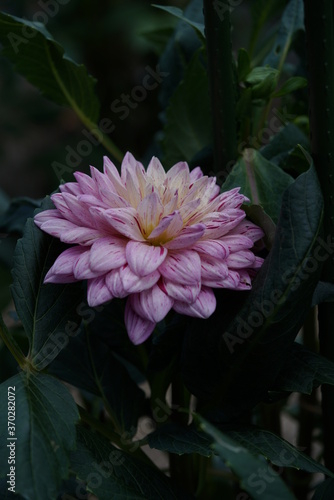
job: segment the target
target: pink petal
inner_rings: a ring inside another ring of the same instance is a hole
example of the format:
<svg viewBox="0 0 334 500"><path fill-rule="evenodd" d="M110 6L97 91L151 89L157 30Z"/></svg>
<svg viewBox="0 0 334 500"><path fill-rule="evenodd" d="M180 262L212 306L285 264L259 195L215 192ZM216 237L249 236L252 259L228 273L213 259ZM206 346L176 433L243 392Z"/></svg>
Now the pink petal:
<svg viewBox="0 0 334 500"><path fill-rule="evenodd" d="M176 312L190 316L205 319L209 317L215 311L216 305L216 299L214 294L211 288L202 287L201 291L198 296L196 300L191 304L187 304L184 302L175 302L173 308Z"/></svg>
<svg viewBox="0 0 334 500"><path fill-rule="evenodd" d="M122 298L132 293L136 293L150 288L156 284L160 277L160 273L158 271L154 271L154 272L141 278L131 271L128 265L125 265L120 268L112 271L106 275L106 284L113 295L113 296L117 297Z"/></svg>
<svg viewBox="0 0 334 500"><path fill-rule="evenodd" d="M51 219L53 220L58 219L63 220L61 215L59 211L56 209L47 209L49 210L45 210L38 213L34 216L34 220L35 224L39 227L45 222L47 222Z"/></svg>
<svg viewBox="0 0 334 500"><path fill-rule="evenodd" d="M158 225L163 213L163 206L159 196L155 191L148 196L143 199L139 204L137 208L137 212L140 220L140 224L143 229L145 236L149 236L153 229Z"/></svg>
<svg viewBox="0 0 334 500"><path fill-rule="evenodd" d="M108 177L112 183L118 195L128 200L127 195L127 191L121 179L118 171L114 164L112 163L110 159L105 156L104 155L103 161L104 159L104 172Z"/></svg>
<svg viewBox="0 0 334 500"><path fill-rule="evenodd" d="M88 279L94 278L102 274L101 273L101 272L92 271L89 266L90 252L90 250L87 250L81 254L77 259L73 267L73 273L75 277L77 280Z"/></svg>
<svg viewBox="0 0 334 500"><path fill-rule="evenodd" d="M106 210L103 214L106 219L113 228L121 234L129 238L138 241L144 241L143 235L140 230L139 223L136 217L137 213L136 210L132 208L116 209L112 209Z"/></svg>
<svg viewBox="0 0 334 500"><path fill-rule="evenodd" d="M187 162L179 162L172 167L167 173L165 184L167 185L170 190L178 190L181 200L185 195L189 188L190 179L189 174L189 168Z"/></svg>
<svg viewBox="0 0 334 500"><path fill-rule="evenodd" d="M157 269L164 261L167 255L167 249L160 246L154 246L147 243L143 243L134 241L129 241L127 244L125 253L128 264L132 271L137 275L141 277L148 275Z"/></svg>
<svg viewBox="0 0 334 500"><path fill-rule="evenodd" d="M197 252L186 250L182 252L169 252L164 262L159 266L159 272L168 280L185 285L193 285L199 283L201 278L201 262Z"/></svg>
<svg viewBox="0 0 334 500"><path fill-rule="evenodd" d="M62 196L64 200L70 211L70 215L66 212L65 216L76 223L81 226L83 225L91 227L95 227L94 220L91 215L89 211L89 207L81 202L79 200L77 197L68 193L63 193Z"/></svg>
<svg viewBox="0 0 334 500"><path fill-rule="evenodd" d="M125 184L127 191L128 195L128 199L131 203L132 208L137 208L142 198L141 195L138 183L136 185L135 180L135 174L131 173L128 171L126 175L126 180Z"/></svg>
<svg viewBox="0 0 334 500"><path fill-rule="evenodd" d="M99 239L93 243L90 252L89 266L94 271L106 272L123 266L126 262L126 257L125 253L126 241L120 238L114 237L111 236Z"/></svg>
<svg viewBox="0 0 334 500"><path fill-rule="evenodd" d="M59 284L72 283L77 281L79 281L75 278L73 273L67 274L54 274L51 268L45 277L44 282L46 284L50 283Z"/></svg>
<svg viewBox="0 0 334 500"><path fill-rule="evenodd" d="M64 192L70 193L77 196L77 195L81 195L83 193L78 183L76 182L67 182L69 183L62 184L59 186L59 190L63 193Z"/></svg>
<svg viewBox="0 0 334 500"><path fill-rule="evenodd" d="M239 251L244 249L248 249L253 247L253 241L248 237L240 234L230 235L232 234L227 234L221 238L221 242L228 247L228 248L230 252L234 252Z"/></svg>
<svg viewBox="0 0 334 500"><path fill-rule="evenodd" d="M105 275L105 283L106 285L113 297L119 298L123 298L127 296L128 296L128 291L125 290L122 280L121 281L120 270L121 268L114 270Z"/></svg>
<svg viewBox="0 0 334 500"><path fill-rule="evenodd" d="M77 182L81 189L82 193L94 195L96 195L98 192L95 181L89 176L87 174L80 172L76 172L73 174Z"/></svg>
<svg viewBox="0 0 334 500"><path fill-rule="evenodd" d="M126 208L131 206L129 202L118 194L113 192L102 189L101 192L101 197L105 203L106 205L107 203L109 208Z"/></svg>
<svg viewBox="0 0 334 500"><path fill-rule="evenodd" d="M250 267L254 264L255 258L255 256L251 251L247 250L242 250L238 252L231 253L227 259L227 264L230 268L237 269L245 268Z"/></svg>
<svg viewBox="0 0 334 500"><path fill-rule="evenodd" d="M166 234L166 239L174 237L183 227L183 222L181 217L178 211L177 211L161 219L158 225L150 234L147 241L153 240L159 237L164 233L164 237Z"/></svg>
<svg viewBox="0 0 334 500"><path fill-rule="evenodd" d="M124 157L121 166L121 178L124 183L125 183L127 177L127 173L128 173L133 176L136 176L137 169L137 165L138 166L145 172L142 164L136 160L134 156L129 152L127 152Z"/></svg>
<svg viewBox="0 0 334 500"><path fill-rule="evenodd" d="M253 265L250 267L253 269L257 269L261 268L264 262L264 259L260 257L255 257L255 259Z"/></svg>
<svg viewBox="0 0 334 500"><path fill-rule="evenodd" d="M128 299L125 309L125 324L129 337L133 344L138 345L142 343L150 336L153 331L155 327L155 323L144 319L135 313L132 308Z"/></svg>
<svg viewBox="0 0 334 500"><path fill-rule="evenodd" d="M251 279L247 271L243 270L239 270L241 271L238 271L240 277L240 281L239 284L236 289L239 290L250 290L252 286L251 281Z"/></svg>
<svg viewBox="0 0 334 500"><path fill-rule="evenodd" d="M60 240L65 243L70 244L78 244L88 246L92 244L95 241L104 236L101 231L89 228L83 227L79 227L75 226L73 229L62 231L59 236ZM44 223L42 228L44 231Z"/></svg>
<svg viewBox="0 0 334 500"><path fill-rule="evenodd" d="M190 182L192 183L199 179L199 178L203 177L203 173L200 167L195 167L190 173Z"/></svg>
<svg viewBox="0 0 334 500"><path fill-rule="evenodd" d="M226 263L209 256L203 256L201 259L201 278L203 283L206 280L220 280L225 278L228 274L229 269Z"/></svg>
<svg viewBox="0 0 334 500"><path fill-rule="evenodd" d="M169 249L179 249L188 247L192 245L202 237L205 231L206 227L204 224L194 224L196 225L186 227L182 229L178 236L173 239L165 244L164 246Z"/></svg>
<svg viewBox="0 0 334 500"><path fill-rule="evenodd" d="M239 225L232 230L231 229L231 234L240 234L245 236L252 240L253 242L257 241L263 237L264 233L262 229L251 222L247 220L243 220L245 221L241 221Z"/></svg>
<svg viewBox="0 0 334 500"><path fill-rule="evenodd" d="M224 241L216 240L202 240L204 241L199 241L194 244L191 249L201 254L208 255L220 260L224 260L229 254L229 249L227 245L226 245Z"/></svg>
<svg viewBox="0 0 334 500"><path fill-rule="evenodd" d="M60 275L71 275L73 272L73 268L79 257L87 251L84 247L76 246L71 248L67 249L60 254L54 263L50 270L48 274L50 273Z"/></svg>
<svg viewBox="0 0 334 500"><path fill-rule="evenodd" d="M154 285L153 287L140 293L131 295L128 300L132 308L139 316L152 322L156 323L162 320L168 313L173 306L174 300L164 293L158 285Z"/></svg>
<svg viewBox="0 0 334 500"><path fill-rule="evenodd" d="M101 172L97 169L96 168L91 166L90 169L92 178L93 178L96 184L97 189L97 193L101 196L101 192L103 191L110 192L116 192L116 190L113 184L107 175Z"/></svg>
<svg viewBox="0 0 334 500"><path fill-rule="evenodd" d="M87 194L82 194L77 197L80 203L91 206L101 207L105 209L111 208L109 207L111 206L107 204L100 199L93 195Z"/></svg>
<svg viewBox="0 0 334 500"><path fill-rule="evenodd" d="M147 168L147 174L155 185L158 186L162 185L166 178L166 174L164 169L157 157L152 157L152 158Z"/></svg>
<svg viewBox="0 0 334 500"><path fill-rule="evenodd" d="M202 284L209 287L215 288L238 289L239 283L240 285L240 277L239 272L231 270L230 271L229 269L228 274L225 278L222 279L218 277L216 279L210 278L206 279L202 278Z"/></svg>
<svg viewBox="0 0 334 500"><path fill-rule="evenodd" d="M93 279L89 279L87 283L87 301L89 306L94 307L105 303L111 300L113 297L110 291L105 283L105 277L101 276Z"/></svg>
<svg viewBox="0 0 334 500"><path fill-rule="evenodd" d="M206 229L205 233L204 238L213 239L217 239L221 237L229 232L237 226L246 216L245 212L239 209L230 209L223 212L211 214L203 218L202 222L206 224Z"/></svg>
<svg viewBox="0 0 334 500"><path fill-rule="evenodd" d="M163 284L168 295L177 301L180 301L188 303L193 303L197 298L201 290L201 286L200 282L194 285L183 285L172 282L163 278Z"/></svg>

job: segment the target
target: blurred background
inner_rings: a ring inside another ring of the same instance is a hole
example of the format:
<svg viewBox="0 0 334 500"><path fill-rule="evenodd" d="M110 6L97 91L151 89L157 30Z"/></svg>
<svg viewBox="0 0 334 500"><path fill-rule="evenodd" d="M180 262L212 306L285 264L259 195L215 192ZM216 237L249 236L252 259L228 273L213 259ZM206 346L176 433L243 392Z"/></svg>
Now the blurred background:
<svg viewBox="0 0 334 500"><path fill-rule="evenodd" d="M134 87L141 84L146 73L145 67L150 66L154 71L159 57L172 33L177 21L174 17L152 6L150 0L60 0L55 0L58 12L48 15L46 27L56 40L64 46L67 55L79 63L83 63L97 80L96 90L101 104L100 118L108 118L113 121L115 128L111 135L112 140L123 151L129 150L136 156L141 157L147 149L155 133L159 129L158 106L159 86L147 92L146 98L137 103L125 119L120 119L121 114L111 110L112 103L124 94L130 94ZM43 197L58 186L59 180L51 165L55 161L65 164L66 145L74 147L84 138L82 134L83 126L72 110L57 106L41 96L39 91L15 73L10 62L0 56L0 187L9 197L24 196L35 198ZM28 0L7 1L1 0L0 7L2 11L23 18L36 20L45 18L43 7L48 2ZM94 146L91 154L87 155L77 169L85 170L90 163L101 169L103 148ZM184 0L169 1L156 3L184 8L188 2Z"/></svg>

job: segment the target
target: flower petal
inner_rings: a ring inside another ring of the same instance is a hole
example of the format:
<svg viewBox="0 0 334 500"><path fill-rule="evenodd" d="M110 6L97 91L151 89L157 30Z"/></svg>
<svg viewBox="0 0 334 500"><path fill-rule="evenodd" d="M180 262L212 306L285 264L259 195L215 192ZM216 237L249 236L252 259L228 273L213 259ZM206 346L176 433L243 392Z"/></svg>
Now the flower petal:
<svg viewBox="0 0 334 500"><path fill-rule="evenodd" d="M106 284L114 297L122 298L132 293L137 293L150 288L156 284L160 277L160 273L156 271L141 278L132 271L128 265L125 265L112 271L106 275Z"/></svg>
<svg viewBox="0 0 334 500"><path fill-rule="evenodd" d="M154 285L153 287L137 294L132 294L128 299L132 308L139 316L152 322L156 323L162 320L168 313L173 306L174 300L167 295L158 285Z"/></svg>
<svg viewBox="0 0 334 500"><path fill-rule="evenodd" d="M133 241L129 241L126 246L125 254L129 266L135 274L141 277L148 275L157 269L164 261L167 255L167 249L160 246L155 246L145 243Z"/></svg>
<svg viewBox="0 0 334 500"><path fill-rule="evenodd" d="M49 272L52 270L52 273L60 275L69 275L73 273L73 269L79 257L88 250L83 247L79 246L75 246L64 251L59 255Z"/></svg>
<svg viewBox="0 0 334 500"><path fill-rule="evenodd" d="M93 243L90 252L89 266L94 271L108 272L109 271L123 266L126 262L126 253L125 255L126 240L112 236L99 239Z"/></svg>
<svg viewBox="0 0 334 500"><path fill-rule="evenodd" d="M238 252L231 253L227 259L227 264L230 268L237 269L252 267L255 261L255 256L251 251L247 250L242 250Z"/></svg>
<svg viewBox="0 0 334 500"><path fill-rule="evenodd" d="M188 303L193 303L197 298L200 292L201 288L201 283L199 282L194 285L182 285L168 280L163 277L163 285L166 291L169 296L177 301L180 301Z"/></svg>
<svg viewBox="0 0 334 500"><path fill-rule="evenodd" d="M201 276L201 262L197 252L187 250L180 252L169 252L164 262L159 266L159 271L167 280L184 285L194 285L200 282Z"/></svg>
<svg viewBox="0 0 334 500"><path fill-rule="evenodd" d="M89 266L90 252L90 250L86 250L85 252L81 253L81 254L77 259L73 267L73 273L75 277L77 280L88 279L94 278L101 275L101 272L97 271L93 271Z"/></svg>
<svg viewBox="0 0 334 500"><path fill-rule="evenodd" d="M241 250L248 249L253 247L253 241L248 237L240 234L230 235L232 234L228 234L224 236L223 236L220 241L225 245L227 246L230 252L236 252Z"/></svg>
<svg viewBox="0 0 334 500"><path fill-rule="evenodd" d="M143 199L139 204L137 208L137 212L139 217L140 225L143 230L145 236L149 236L152 231L159 223L163 213L163 206L159 196L155 191L148 196Z"/></svg>
<svg viewBox="0 0 334 500"><path fill-rule="evenodd" d="M211 288L206 287L202 287L201 291L198 296L196 300L191 304L187 304L184 302L175 302L173 308L176 312L190 316L204 319L209 317L215 311L216 307L216 299L214 294Z"/></svg>
<svg viewBox="0 0 334 500"><path fill-rule="evenodd" d="M162 218L159 223L157 227L152 231L147 239L148 241L153 240L157 238L162 238L166 240L173 237L181 230L183 226L183 222L181 217L178 211L176 211L169 215Z"/></svg>
<svg viewBox="0 0 334 500"><path fill-rule="evenodd" d="M223 260L227 258L229 254L229 249L227 245L226 245L224 241L216 240L202 240L204 241L199 241L194 244L191 249L198 252L201 257L201 254L208 255L220 260Z"/></svg>
<svg viewBox="0 0 334 500"><path fill-rule="evenodd" d="M106 219L113 228L121 234L131 239L138 241L144 241L144 238L140 230L138 221L136 217L137 213L136 210L131 207L127 208L121 209L110 209L106 210L103 214Z"/></svg>
<svg viewBox="0 0 334 500"><path fill-rule="evenodd" d="M209 256L205 256L201 257L201 277L202 281L207 280L220 280L226 278L229 270L226 262L221 261Z"/></svg>
<svg viewBox="0 0 334 500"><path fill-rule="evenodd" d="M126 199L128 199L127 191L120 177L118 170L108 157L104 156L103 158L104 162L103 168L104 172L108 177L112 183L118 195Z"/></svg>
<svg viewBox="0 0 334 500"><path fill-rule="evenodd" d="M105 283L105 277L101 276L93 279L89 279L87 283L87 301L89 306L94 307L105 303L111 300L113 297L110 291Z"/></svg>
<svg viewBox="0 0 334 500"><path fill-rule="evenodd" d="M164 244L165 248L172 249L180 249L188 247L192 245L202 237L205 231L206 227L204 224L195 224L195 225L187 227L181 230L178 236L168 242Z"/></svg>
<svg viewBox="0 0 334 500"><path fill-rule="evenodd" d="M166 174L164 169L157 157L152 157L152 158L147 168L147 174L151 179L152 183L158 186L162 185L166 178Z"/></svg>
<svg viewBox="0 0 334 500"><path fill-rule="evenodd" d="M133 344L138 345L142 343L150 336L153 331L155 327L155 323L144 319L134 312L128 300L125 309L125 324L129 337Z"/></svg>

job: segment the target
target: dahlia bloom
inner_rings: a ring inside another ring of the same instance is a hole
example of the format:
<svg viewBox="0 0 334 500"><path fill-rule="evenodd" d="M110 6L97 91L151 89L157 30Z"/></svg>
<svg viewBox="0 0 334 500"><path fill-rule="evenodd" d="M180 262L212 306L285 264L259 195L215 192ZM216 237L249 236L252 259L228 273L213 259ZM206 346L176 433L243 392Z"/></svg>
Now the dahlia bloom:
<svg viewBox="0 0 334 500"><path fill-rule="evenodd" d="M254 242L263 237L263 231L253 223L245 220L245 213L240 207L247 199L237 188L221 194L215 178L204 176L199 166L190 172L187 163L179 162L166 172L157 158L153 157L146 169L128 152L122 163L120 176L114 165L108 158L104 157L104 174L91 166L91 177L78 171L74 174L76 181L60 185L60 193L50 196L56 208L38 213L35 217L35 222L42 230L66 243L73 246L61 253L45 277L44 283L67 283L87 279L87 299L90 306L100 305L116 297L121 298L128 296L125 312L125 324L131 340L135 345L145 341L152 332L157 322L161 321L171 309L185 315L207 319L216 309L216 300L212 288L226 288L236 290L247 290L251 288L251 274L262 265L263 259L255 256L251 250Z"/></svg>

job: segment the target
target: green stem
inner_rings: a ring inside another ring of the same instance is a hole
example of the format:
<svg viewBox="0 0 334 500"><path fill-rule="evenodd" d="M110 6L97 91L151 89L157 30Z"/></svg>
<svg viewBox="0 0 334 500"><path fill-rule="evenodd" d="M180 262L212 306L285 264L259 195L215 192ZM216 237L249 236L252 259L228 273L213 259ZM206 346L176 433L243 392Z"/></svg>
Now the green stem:
<svg viewBox="0 0 334 500"><path fill-rule="evenodd" d="M61 77L54 63L47 43L45 43L45 49L47 53L49 61L50 66L55 79L64 95L69 105L75 112L82 122L90 131L94 136L107 150L117 161L121 162L124 156L122 153L106 134L101 130L99 128L97 124L91 121L89 117L85 114L77 104L77 103L68 90Z"/></svg>
<svg viewBox="0 0 334 500"><path fill-rule="evenodd" d="M19 347L14 339L9 333L8 329L4 323L1 314L0 317L0 336L4 343L7 347L15 359L22 370L27 370L27 360Z"/></svg>
<svg viewBox="0 0 334 500"><path fill-rule="evenodd" d="M155 466L155 465L145 454L139 447L139 442L130 442L132 443L125 442L121 439L120 435L113 431L110 427L102 423L90 415L86 410L79 406L78 407L79 413L81 421L85 423L105 437L111 442L117 446L124 451L149 464Z"/></svg>
<svg viewBox="0 0 334 500"><path fill-rule="evenodd" d="M217 9L217 4L211 0L204 0L205 31L207 44L208 66L209 81L211 96L211 104L213 124L214 154L214 168L216 172L223 173L228 162L236 160L237 154L236 100L235 67L232 54L231 33L230 13L227 7L222 13Z"/></svg>
<svg viewBox="0 0 334 500"><path fill-rule="evenodd" d="M324 204L325 208L324 223L325 237L333 238L334 234L334 99L334 10L332 0L323 0L316 2L309 0L304 0L305 10L306 40L307 44L309 72L310 106L310 120L312 147L312 153L324 197ZM334 426L334 387L323 385L322 390L323 420L324 430L324 452L325 462L328 467L334 470ZM334 361L334 310L330 302L319 305L319 320L320 352L329 359ZM334 257L330 256L323 265L323 279L334 284Z"/></svg>

